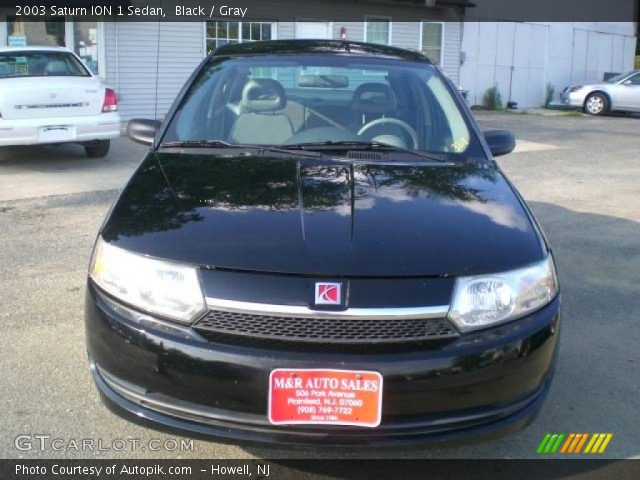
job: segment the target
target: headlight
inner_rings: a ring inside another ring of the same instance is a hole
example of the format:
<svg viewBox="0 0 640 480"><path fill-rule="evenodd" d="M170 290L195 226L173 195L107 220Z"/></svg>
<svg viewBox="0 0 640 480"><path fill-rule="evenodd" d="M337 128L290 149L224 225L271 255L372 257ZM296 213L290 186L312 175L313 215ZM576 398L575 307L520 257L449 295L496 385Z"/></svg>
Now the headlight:
<svg viewBox="0 0 640 480"><path fill-rule="evenodd" d="M499 274L457 278L455 284L452 303L447 317L462 331L468 331L487 327L515 319L535 310L550 302L555 296L558 291L558 286L555 269L551 255L539 263L520 269Z"/></svg>
<svg viewBox="0 0 640 480"><path fill-rule="evenodd" d="M576 85L578 86L574 86L570 87L569 92L572 93L577 92L583 89L585 87L581 85Z"/></svg>
<svg viewBox="0 0 640 480"><path fill-rule="evenodd" d="M90 268L90 276L103 290L126 303L146 311L183 322L190 322L206 308L197 270L193 267L159 260L132 253L110 245L99 238L95 248Z"/></svg>

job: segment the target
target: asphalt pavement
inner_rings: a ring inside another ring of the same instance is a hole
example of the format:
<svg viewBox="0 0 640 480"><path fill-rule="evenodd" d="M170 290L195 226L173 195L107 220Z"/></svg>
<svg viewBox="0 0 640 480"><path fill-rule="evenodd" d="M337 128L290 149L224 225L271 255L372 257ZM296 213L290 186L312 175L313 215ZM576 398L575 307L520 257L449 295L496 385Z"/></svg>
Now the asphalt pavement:
<svg viewBox="0 0 640 480"><path fill-rule="evenodd" d="M130 423L112 414L100 401L89 372L84 342L83 305L87 266L95 234L114 198L142 157L145 148L123 138L116 140L107 159L87 159L79 146L17 147L0 150L0 323L0 387L0 458L78 457L101 458L339 458L373 456L380 458L537 458L536 448L546 432L611 432L614 436L603 457L614 458L640 457L640 352L638 345L640 307L640 117L541 116L500 113L478 113L482 129L511 129L520 141L517 152L499 159L499 164L526 199L542 225L555 252L563 296L563 318L559 361L553 386L538 419L525 431L493 441L453 448L430 448L370 453L237 447L199 439L182 451L171 442L180 438ZM57 446L87 439L112 448L116 439L137 439L139 448L79 451L51 449L51 439L61 439ZM43 449L33 435L44 435L50 447ZM22 435L22 448L31 440L31 449L16 449L16 437ZM151 450L149 440L157 440L164 448Z"/></svg>

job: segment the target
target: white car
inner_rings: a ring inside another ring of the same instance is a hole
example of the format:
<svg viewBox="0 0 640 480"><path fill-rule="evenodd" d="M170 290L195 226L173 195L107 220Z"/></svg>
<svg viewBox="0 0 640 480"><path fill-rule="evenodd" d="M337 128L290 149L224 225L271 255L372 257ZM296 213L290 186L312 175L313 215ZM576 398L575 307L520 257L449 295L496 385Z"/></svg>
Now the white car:
<svg viewBox="0 0 640 480"><path fill-rule="evenodd" d="M0 146L66 143L78 143L83 145L89 157L103 157L107 155L111 139L120 136L120 117L117 111L117 100L115 91L104 86L98 77L94 76L75 53L63 47L10 47L0 49Z"/></svg>

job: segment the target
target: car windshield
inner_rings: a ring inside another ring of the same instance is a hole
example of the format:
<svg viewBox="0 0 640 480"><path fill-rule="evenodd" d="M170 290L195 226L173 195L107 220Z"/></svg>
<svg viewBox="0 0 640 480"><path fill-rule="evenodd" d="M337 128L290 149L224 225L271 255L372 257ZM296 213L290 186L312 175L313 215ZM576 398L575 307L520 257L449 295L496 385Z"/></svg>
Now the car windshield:
<svg viewBox="0 0 640 480"><path fill-rule="evenodd" d="M616 83L626 78L634 73L633 71L629 71L629 72L622 73L612 77L607 80L608 83Z"/></svg>
<svg viewBox="0 0 640 480"><path fill-rule="evenodd" d="M88 72L81 63L75 56L68 52L50 51L40 51L27 50L23 51L0 52L0 78L30 77L51 76L89 76Z"/></svg>
<svg viewBox="0 0 640 480"><path fill-rule="evenodd" d="M481 148L442 74L428 62L329 54L273 55L238 57L212 57L193 82L167 128L161 146L182 144L199 145L216 142L216 146L255 145L314 150L361 148L435 153L452 160L465 158L472 154L482 156Z"/></svg>

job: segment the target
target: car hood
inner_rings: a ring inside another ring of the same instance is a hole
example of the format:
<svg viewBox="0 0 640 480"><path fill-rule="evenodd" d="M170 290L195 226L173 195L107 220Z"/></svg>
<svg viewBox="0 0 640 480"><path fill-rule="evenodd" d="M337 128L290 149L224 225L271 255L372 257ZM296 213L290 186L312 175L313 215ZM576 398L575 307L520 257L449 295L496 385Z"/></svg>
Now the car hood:
<svg viewBox="0 0 640 480"><path fill-rule="evenodd" d="M253 156L227 157L190 153L149 154L118 199L102 231L105 240L123 248L151 256L202 265L242 270L328 276L445 276L505 271L540 260L545 255L542 240L517 196L494 163L400 165L372 163L350 163L332 160Z"/></svg>

